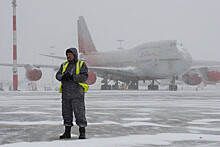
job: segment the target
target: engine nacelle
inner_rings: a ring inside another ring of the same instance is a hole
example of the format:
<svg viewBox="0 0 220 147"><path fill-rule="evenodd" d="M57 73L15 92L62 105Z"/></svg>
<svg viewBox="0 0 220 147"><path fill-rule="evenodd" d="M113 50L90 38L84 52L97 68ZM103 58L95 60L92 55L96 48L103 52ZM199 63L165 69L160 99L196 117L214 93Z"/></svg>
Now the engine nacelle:
<svg viewBox="0 0 220 147"><path fill-rule="evenodd" d="M211 70L207 72L206 75L206 79L207 81L216 83L216 82L220 81L220 72L219 72L215 70Z"/></svg>
<svg viewBox="0 0 220 147"><path fill-rule="evenodd" d="M40 78L41 80L42 74L41 70L34 68L36 69L28 69L25 74L26 78L30 81L38 81Z"/></svg>
<svg viewBox="0 0 220 147"><path fill-rule="evenodd" d="M96 74L93 72L89 71L88 74L88 80L85 82L89 85L91 85L95 83L96 81Z"/></svg>
<svg viewBox="0 0 220 147"><path fill-rule="evenodd" d="M198 85L202 82L202 78L198 73L194 72L188 72L182 76L182 78L185 83L189 85Z"/></svg>

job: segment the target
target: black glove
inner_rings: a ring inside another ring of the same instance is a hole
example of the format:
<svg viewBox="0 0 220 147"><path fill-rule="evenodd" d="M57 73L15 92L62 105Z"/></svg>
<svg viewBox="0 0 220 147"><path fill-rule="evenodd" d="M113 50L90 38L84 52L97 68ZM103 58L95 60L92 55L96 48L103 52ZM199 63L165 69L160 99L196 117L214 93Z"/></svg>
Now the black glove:
<svg viewBox="0 0 220 147"><path fill-rule="evenodd" d="M69 72L66 73L62 76L61 81L67 81L71 79L71 76Z"/></svg>
<svg viewBox="0 0 220 147"><path fill-rule="evenodd" d="M70 75L70 80L74 81L73 80L73 75Z"/></svg>

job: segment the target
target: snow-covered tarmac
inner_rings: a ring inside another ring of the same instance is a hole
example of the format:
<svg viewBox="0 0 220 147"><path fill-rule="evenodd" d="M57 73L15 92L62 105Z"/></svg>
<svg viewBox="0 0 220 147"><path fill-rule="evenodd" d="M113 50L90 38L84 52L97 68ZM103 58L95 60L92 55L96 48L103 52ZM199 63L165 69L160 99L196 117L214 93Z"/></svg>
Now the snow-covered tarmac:
<svg viewBox="0 0 220 147"><path fill-rule="evenodd" d="M61 102L60 95L56 92L0 92L0 145L5 146L54 146L87 146L152 146L220 146L220 87L206 87L202 90L188 89L173 92L161 90L162 91L106 91L90 90L86 95L86 106L88 123L86 140L78 140L78 127L74 126L72 130L72 139L66 140L59 140L59 135L63 133L62 119L61 114Z"/></svg>

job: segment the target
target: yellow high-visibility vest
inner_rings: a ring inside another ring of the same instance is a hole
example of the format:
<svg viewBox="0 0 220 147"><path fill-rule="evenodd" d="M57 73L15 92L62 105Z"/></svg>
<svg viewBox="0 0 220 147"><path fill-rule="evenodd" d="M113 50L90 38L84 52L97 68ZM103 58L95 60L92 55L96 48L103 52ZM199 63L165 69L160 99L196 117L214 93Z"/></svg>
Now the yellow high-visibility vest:
<svg viewBox="0 0 220 147"><path fill-rule="evenodd" d="M76 74L77 76L80 72L80 68L82 67L83 61L79 61L79 59L76 65ZM84 89L84 93L86 93L89 87L87 84L83 83L77 83L80 84ZM63 67L62 74L64 73L69 63L68 61L63 63ZM62 83L61 81L61 85L59 89L59 93L62 93Z"/></svg>

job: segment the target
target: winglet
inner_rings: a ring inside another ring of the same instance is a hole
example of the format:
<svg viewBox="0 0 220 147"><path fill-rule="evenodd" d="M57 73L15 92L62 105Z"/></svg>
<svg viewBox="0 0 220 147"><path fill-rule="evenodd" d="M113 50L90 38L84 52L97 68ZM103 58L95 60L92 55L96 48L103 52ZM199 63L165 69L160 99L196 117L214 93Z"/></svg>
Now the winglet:
<svg viewBox="0 0 220 147"><path fill-rule="evenodd" d="M93 42L90 34L85 21L83 16L79 16L78 20L77 21L78 33L78 37L79 51L80 53L84 53L97 52L96 48Z"/></svg>

